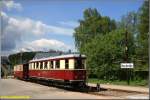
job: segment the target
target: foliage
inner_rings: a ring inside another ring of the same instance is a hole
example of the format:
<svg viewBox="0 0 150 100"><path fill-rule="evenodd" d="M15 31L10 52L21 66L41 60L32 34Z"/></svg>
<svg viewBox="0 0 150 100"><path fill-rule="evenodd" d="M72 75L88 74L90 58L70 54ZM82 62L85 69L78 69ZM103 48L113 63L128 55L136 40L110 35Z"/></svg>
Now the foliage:
<svg viewBox="0 0 150 100"><path fill-rule="evenodd" d="M148 40L149 34L148 36L149 28L149 0L145 1L141 8L140 8L138 13L139 17L139 21L138 28L139 34L137 35L137 39L138 43L136 47L136 57L139 61L138 63L137 61L137 66L139 66L138 69L141 70L148 70L148 58L149 60L148 53ZM143 68L139 67L142 66L143 66Z"/></svg>
<svg viewBox="0 0 150 100"><path fill-rule="evenodd" d="M104 16L106 17L103 17L99 14L97 10L95 9L93 9L89 8L85 10L84 13L84 20L79 20L80 24L80 26L75 29L74 37L76 42L76 46L79 50L80 49L81 52L85 50L80 47L84 47L84 45L88 42L90 42L93 38L99 34L104 34L111 31L112 30L116 28L115 21L110 19L111 18Z"/></svg>
<svg viewBox="0 0 150 100"><path fill-rule="evenodd" d="M123 81L117 80L112 80L114 81L106 80L100 80L95 78L91 78L87 81L90 83L96 83L105 84L109 84L122 85L128 85L126 81L127 80L121 80ZM148 81L144 79L142 80L135 80L131 81L130 85L133 86L143 86L148 87Z"/></svg>
<svg viewBox="0 0 150 100"><path fill-rule="evenodd" d="M75 28L74 39L75 37L75 42L76 46L79 51L87 56L87 65L89 77L96 77L100 79L112 80L117 79L121 79L123 74L119 74L120 72L124 72L120 69L120 63L125 61L125 34L127 31L127 39L128 43L127 45L128 49L127 54L128 52L128 62L133 62L135 65L135 69L131 71L133 71L139 69L139 68L143 70L147 71L148 65L148 52L142 52L144 51L148 51L148 31L149 19L148 12L149 6L148 8L149 1L145 1L141 8L140 8L138 12L130 12L123 16L120 22L117 22L113 20L106 16L101 16L101 14L95 9L88 8L83 12L83 16L84 16L82 20L79 20L80 24L79 26Z"/></svg>
<svg viewBox="0 0 150 100"><path fill-rule="evenodd" d="M26 63L33 58L36 52L24 52L20 53L9 55L9 57L8 57L10 61L12 66L16 65L17 64Z"/></svg>

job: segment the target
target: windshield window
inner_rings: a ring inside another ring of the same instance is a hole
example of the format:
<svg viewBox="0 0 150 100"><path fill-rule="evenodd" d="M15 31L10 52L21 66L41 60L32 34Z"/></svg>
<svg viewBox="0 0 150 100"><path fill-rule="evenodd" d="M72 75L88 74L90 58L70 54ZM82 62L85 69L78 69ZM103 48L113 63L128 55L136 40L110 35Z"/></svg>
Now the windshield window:
<svg viewBox="0 0 150 100"><path fill-rule="evenodd" d="M75 69L84 69L85 67L85 59L77 58L79 59L75 59Z"/></svg>

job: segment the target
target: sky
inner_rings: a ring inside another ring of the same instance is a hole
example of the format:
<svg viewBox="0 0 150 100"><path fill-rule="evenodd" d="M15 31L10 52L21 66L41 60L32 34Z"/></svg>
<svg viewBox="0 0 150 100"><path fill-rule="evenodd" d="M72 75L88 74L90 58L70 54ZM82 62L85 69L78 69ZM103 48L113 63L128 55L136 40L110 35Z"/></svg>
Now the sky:
<svg viewBox="0 0 150 100"><path fill-rule="evenodd" d="M74 39L73 37L74 29L78 26L79 26L78 20L83 18L83 11L88 8L96 8L101 15L104 16L108 16L112 19L115 19L116 21L120 21L122 16L126 14L131 11L137 11L144 1L145 0L12 0L2 0L4 1L0 1L2 5L1 18L1 26L2 30L1 37L1 49L2 55L8 55L13 53L29 51L47 51L51 49L57 50L68 51L69 49L73 51L77 51L75 47Z"/></svg>

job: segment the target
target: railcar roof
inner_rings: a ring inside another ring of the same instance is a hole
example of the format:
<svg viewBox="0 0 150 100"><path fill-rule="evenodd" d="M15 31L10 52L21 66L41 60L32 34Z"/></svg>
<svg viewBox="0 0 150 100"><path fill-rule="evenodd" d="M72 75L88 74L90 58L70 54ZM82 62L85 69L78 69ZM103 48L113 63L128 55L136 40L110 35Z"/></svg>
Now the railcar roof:
<svg viewBox="0 0 150 100"><path fill-rule="evenodd" d="M65 58L76 57L80 57L81 56L83 58L87 57L86 56L82 54L83 55L79 54L65 54L67 55L62 55L49 57L45 57L43 58L30 60L29 62L40 61L49 60L50 59L54 59Z"/></svg>

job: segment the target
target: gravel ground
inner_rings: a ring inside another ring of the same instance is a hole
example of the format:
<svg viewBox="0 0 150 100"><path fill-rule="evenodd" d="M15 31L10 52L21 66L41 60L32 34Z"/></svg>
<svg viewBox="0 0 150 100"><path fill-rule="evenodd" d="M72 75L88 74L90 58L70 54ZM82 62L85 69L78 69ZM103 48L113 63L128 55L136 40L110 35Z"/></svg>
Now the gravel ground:
<svg viewBox="0 0 150 100"><path fill-rule="evenodd" d="M129 86L119 85L105 84L101 84L99 85L103 88L112 89L118 90L129 91L134 92L145 93L149 94L149 88L148 87L134 86ZM96 84L88 83L89 86L96 86Z"/></svg>
<svg viewBox="0 0 150 100"><path fill-rule="evenodd" d="M1 79L0 82L0 91L1 89L0 94L2 96L15 96L13 95L18 96L29 96L33 99L105 99L112 98L114 97L99 96L88 94L78 92L74 92L61 89L60 89L53 87L42 85L34 83L28 82L23 81L14 79Z"/></svg>
<svg viewBox="0 0 150 100"><path fill-rule="evenodd" d="M109 90L107 91L103 91L96 93L90 93L92 94L99 95L103 96L101 95L106 96L120 97L118 98L122 99L149 99L149 95L148 94L144 94L132 92L116 91L114 90Z"/></svg>
<svg viewBox="0 0 150 100"><path fill-rule="evenodd" d="M36 83L28 82L23 81L15 79L1 79L0 82L0 96L19 96L29 96L33 99L148 99L148 94L144 94L130 93L118 91L110 91L112 90L97 92L99 93L95 92L89 94L85 93L70 91L54 87L42 85Z"/></svg>

